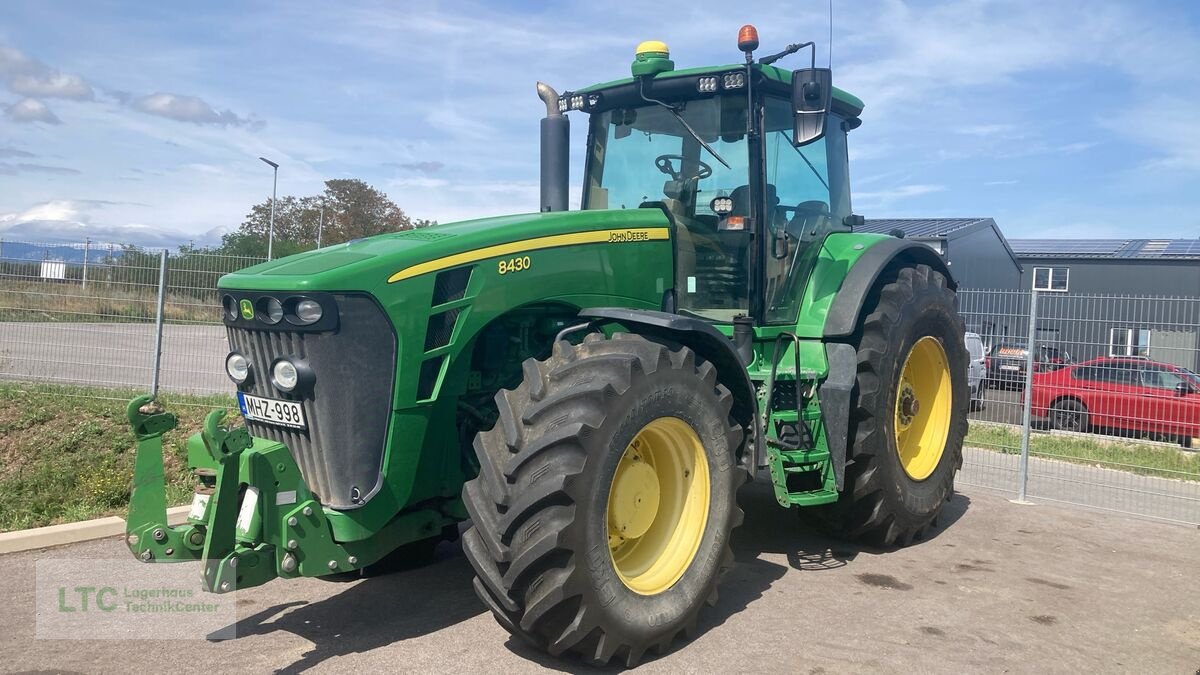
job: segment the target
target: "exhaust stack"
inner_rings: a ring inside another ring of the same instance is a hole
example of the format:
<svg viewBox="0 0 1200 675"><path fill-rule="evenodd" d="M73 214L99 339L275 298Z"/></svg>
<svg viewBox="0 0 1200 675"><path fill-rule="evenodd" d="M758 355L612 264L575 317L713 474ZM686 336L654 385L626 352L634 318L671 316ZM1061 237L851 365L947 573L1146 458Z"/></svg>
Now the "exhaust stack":
<svg viewBox="0 0 1200 675"><path fill-rule="evenodd" d="M544 212L568 210L569 159L569 120L558 109L559 94L550 86L538 81L537 86L538 97L546 104L546 117L540 121L540 199L539 210Z"/></svg>

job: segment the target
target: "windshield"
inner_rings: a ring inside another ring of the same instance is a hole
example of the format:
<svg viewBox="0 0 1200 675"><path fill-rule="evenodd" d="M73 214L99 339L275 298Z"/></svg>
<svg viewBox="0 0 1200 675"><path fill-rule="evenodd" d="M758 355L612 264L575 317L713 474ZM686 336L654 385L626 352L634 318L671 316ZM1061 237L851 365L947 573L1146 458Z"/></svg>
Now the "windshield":
<svg viewBox="0 0 1200 675"><path fill-rule="evenodd" d="M776 97L763 98L762 166L751 168L745 96L728 95L661 105L655 104L618 108L591 115L583 209L662 208L674 223L675 299L678 312L726 323L738 314L750 314L749 273L754 231L761 233L767 251L759 274L767 323L794 323L805 284L827 233L845 229L842 218L850 213L845 133L839 117L830 114L826 137L796 149L791 142L793 118L790 101ZM750 178L752 169L765 172L765 224L752 224Z"/></svg>
<svg viewBox="0 0 1200 675"><path fill-rule="evenodd" d="M583 205L585 209L665 208L676 224L676 299L678 310L718 321L731 321L733 316L749 312L748 277L750 233L743 224L737 229L719 228L720 217L709 207L714 197L745 195L739 201L748 208L748 155L746 139L746 98L733 96L674 103L677 114L730 166L726 167L698 142L670 109L657 105L616 109L591 116L591 138Z"/></svg>

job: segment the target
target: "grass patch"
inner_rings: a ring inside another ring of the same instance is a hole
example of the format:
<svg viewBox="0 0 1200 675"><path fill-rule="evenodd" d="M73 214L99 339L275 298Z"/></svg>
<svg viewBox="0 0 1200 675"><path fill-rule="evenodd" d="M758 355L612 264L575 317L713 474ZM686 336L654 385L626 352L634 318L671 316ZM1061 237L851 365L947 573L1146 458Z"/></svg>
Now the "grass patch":
<svg viewBox="0 0 1200 675"><path fill-rule="evenodd" d="M124 413L127 401L141 392L59 386L0 383L0 532L124 514L128 506L135 451L134 440ZM232 406L232 400L226 396L198 396L162 395L159 400L180 419L176 429L164 437L164 459L168 504L188 503L194 485L186 465L186 438L199 430L205 415L214 408Z"/></svg>
<svg viewBox="0 0 1200 675"><path fill-rule="evenodd" d="M2 281L0 285L0 321L14 322L141 323L155 319L157 314L157 287L97 282L84 289L79 283L47 281ZM168 291L164 307L164 320L173 323L191 323L200 322L220 324L221 310L215 291L201 295Z"/></svg>
<svg viewBox="0 0 1200 675"><path fill-rule="evenodd" d="M1127 439L1096 437L1080 437L1034 432L1030 437L1030 452L1032 456L1083 464L1098 465L1144 475L1181 480L1200 481L1200 453L1176 447L1135 443ZM971 423L964 445L982 447L1008 454L1020 454L1021 435L1018 429L997 425Z"/></svg>

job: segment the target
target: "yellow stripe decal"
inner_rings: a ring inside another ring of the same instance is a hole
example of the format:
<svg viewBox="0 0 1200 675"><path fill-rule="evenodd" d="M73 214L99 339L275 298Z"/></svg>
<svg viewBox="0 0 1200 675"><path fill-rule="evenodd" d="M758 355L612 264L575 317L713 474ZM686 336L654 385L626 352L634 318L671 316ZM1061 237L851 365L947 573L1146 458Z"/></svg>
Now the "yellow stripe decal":
<svg viewBox="0 0 1200 675"><path fill-rule="evenodd" d="M403 269L391 275L388 279L388 284L425 274L490 258L549 248L582 244L605 243L632 243L636 242L669 239L669 227L655 228L626 228L561 234L516 241L468 251L421 263Z"/></svg>

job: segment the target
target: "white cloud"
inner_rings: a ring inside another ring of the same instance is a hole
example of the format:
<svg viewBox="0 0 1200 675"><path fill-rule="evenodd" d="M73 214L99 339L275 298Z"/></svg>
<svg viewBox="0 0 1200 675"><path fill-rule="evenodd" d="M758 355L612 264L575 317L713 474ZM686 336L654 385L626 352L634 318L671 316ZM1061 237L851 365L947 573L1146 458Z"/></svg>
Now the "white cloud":
<svg viewBox="0 0 1200 675"><path fill-rule="evenodd" d="M986 136L1009 135L1017 129L1016 125L1008 124L976 124L958 127L952 131L958 134L976 136Z"/></svg>
<svg viewBox="0 0 1200 675"><path fill-rule="evenodd" d="M81 100L90 100L95 96L92 88L79 75L59 73L55 72L42 75L19 75L11 79L8 84L10 90L20 95L45 98L61 98Z"/></svg>
<svg viewBox="0 0 1200 675"><path fill-rule="evenodd" d="M20 212L0 214L0 236L10 241L16 240L31 242L78 242L89 239L144 246L173 246L188 239L188 235L182 232L161 227L133 222L126 223L98 222L93 219L96 211L119 204L100 200L58 200L36 204Z"/></svg>
<svg viewBox="0 0 1200 675"><path fill-rule="evenodd" d="M57 175L77 175L82 172L71 168L29 163L20 163L10 164L0 163L0 175L16 175L22 173L35 173Z"/></svg>
<svg viewBox="0 0 1200 675"><path fill-rule="evenodd" d="M133 99L130 103L131 107L141 112L183 122L188 122L200 125L247 126L258 129L264 124L260 121L243 117L229 110L219 112L208 103L198 97L160 92Z"/></svg>
<svg viewBox="0 0 1200 675"><path fill-rule="evenodd" d="M13 122L22 123L38 122L57 125L62 121L41 101L29 97L5 108L5 116Z"/></svg>
<svg viewBox="0 0 1200 675"><path fill-rule="evenodd" d="M79 100L91 100L94 96L94 90L81 76L62 72L26 55L17 49L9 47L0 47L0 79L4 80L9 90L21 96L41 98L59 98Z"/></svg>
<svg viewBox="0 0 1200 675"><path fill-rule="evenodd" d="M36 156L35 154L10 146L8 147L0 147L0 158L32 158Z"/></svg>
<svg viewBox="0 0 1200 675"><path fill-rule="evenodd" d="M853 194L856 211L861 207L868 209L877 210L889 208L896 202L921 196L944 191L948 188L944 185L932 184L909 184L876 191L858 192Z"/></svg>

